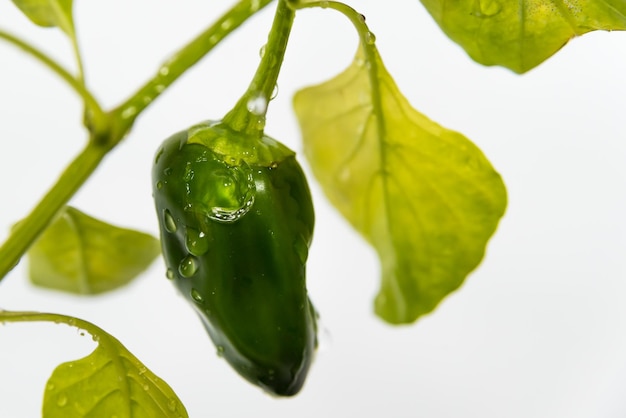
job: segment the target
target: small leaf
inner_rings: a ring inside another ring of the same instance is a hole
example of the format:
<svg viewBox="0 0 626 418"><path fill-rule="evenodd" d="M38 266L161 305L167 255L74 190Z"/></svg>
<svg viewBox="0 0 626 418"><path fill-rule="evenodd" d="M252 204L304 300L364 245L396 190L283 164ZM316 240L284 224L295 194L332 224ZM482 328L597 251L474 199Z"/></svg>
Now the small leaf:
<svg viewBox="0 0 626 418"><path fill-rule="evenodd" d="M97 294L117 288L129 282L147 268L160 252L159 241L150 235L136 231L113 226L86 215L74 208L67 207L63 213L48 227L28 252L30 278L33 283L45 287L81 294Z"/></svg>
<svg viewBox="0 0 626 418"><path fill-rule="evenodd" d="M66 33L72 40L75 36L74 24L72 14L72 8L73 0L12 0L15 5L34 23L43 27L58 27Z"/></svg>
<svg viewBox="0 0 626 418"><path fill-rule="evenodd" d="M170 386L149 370L115 338L98 328L98 347L89 355L82 359L61 364L54 371L47 383L43 403L43 418L81 418L85 417L156 418L188 417L187 411Z"/></svg>
<svg viewBox="0 0 626 418"><path fill-rule="evenodd" d="M439 126L411 107L385 69L376 49L367 63L360 52L347 70L330 81L298 92L293 103L302 129L305 152L315 174L330 201L377 250L382 264L382 286L375 303L376 313L390 323L408 323L433 310L444 297L461 285L465 278L481 261L487 241L494 232L506 206L506 191L501 178L478 148L462 135Z"/></svg>
<svg viewBox="0 0 626 418"><path fill-rule="evenodd" d="M554 54L573 37L595 30L626 30L626 2L622 0L541 0L508 1L504 0L460 0L456 1L436 0L420 0L446 34L455 42L462 46L475 61L485 65L501 65L519 73L525 72L535 67Z"/></svg>

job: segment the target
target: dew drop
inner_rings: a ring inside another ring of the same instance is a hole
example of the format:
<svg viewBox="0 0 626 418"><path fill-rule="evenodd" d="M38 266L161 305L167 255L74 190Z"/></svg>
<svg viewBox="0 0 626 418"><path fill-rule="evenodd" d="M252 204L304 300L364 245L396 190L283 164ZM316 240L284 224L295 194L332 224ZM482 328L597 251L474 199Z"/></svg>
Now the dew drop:
<svg viewBox="0 0 626 418"><path fill-rule="evenodd" d="M251 12L255 12L259 10L260 6L260 0L253 0L250 5L250 10Z"/></svg>
<svg viewBox="0 0 626 418"><path fill-rule="evenodd" d="M296 239L293 245L294 245L294 249L298 257L298 258L303 265L305 264L308 257L308 251L309 249L306 241L303 236L299 235Z"/></svg>
<svg viewBox="0 0 626 418"><path fill-rule="evenodd" d="M278 96L279 91L278 84L275 84L275 85L270 97L270 101L274 99Z"/></svg>
<svg viewBox="0 0 626 418"><path fill-rule="evenodd" d="M263 58L265 54L266 48L266 44L262 45L259 51L259 54L260 58Z"/></svg>
<svg viewBox="0 0 626 418"><path fill-rule="evenodd" d="M368 45L373 45L376 41L376 36L371 32L367 32L365 35L365 40Z"/></svg>
<svg viewBox="0 0 626 418"><path fill-rule="evenodd" d="M232 27L233 23L231 19L227 19L223 21L220 26L223 30L228 30Z"/></svg>
<svg viewBox="0 0 626 418"><path fill-rule="evenodd" d="M476 17L483 18L487 17L491 17L501 12L502 6L499 1L495 0L476 0L475 3L474 9L472 14Z"/></svg>
<svg viewBox="0 0 626 418"><path fill-rule="evenodd" d="M209 247L209 243L207 235L203 232L202 232L190 227L187 227L187 231L185 241L186 248L190 254L197 256L201 256L207 253Z"/></svg>
<svg viewBox="0 0 626 418"><path fill-rule="evenodd" d="M223 357L225 350L224 346L219 345L215 348L217 348L217 353L218 357Z"/></svg>
<svg viewBox="0 0 626 418"><path fill-rule="evenodd" d="M154 88L157 93L162 93L165 89L165 85L161 84L156 84Z"/></svg>
<svg viewBox="0 0 626 418"><path fill-rule="evenodd" d="M329 2L327 1L323 1L320 3L320 7L324 9L328 8L329 4Z"/></svg>
<svg viewBox="0 0 626 418"><path fill-rule="evenodd" d="M170 70L168 66L167 65L163 65L159 70L159 74L162 76L167 76L169 74Z"/></svg>
<svg viewBox="0 0 626 418"><path fill-rule="evenodd" d="M200 292L194 288L192 288L190 294L193 300L200 304L204 303L204 299Z"/></svg>
<svg viewBox="0 0 626 418"><path fill-rule="evenodd" d="M58 396L56 401L57 405L57 406L62 407L66 406L68 402L68 399L66 395L65 394L61 394L59 395Z"/></svg>
<svg viewBox="0 0 626 418"><path fill-rule="evenodd" d="M136 115L137 114L137 110L136 107L132 106L126 108L122 111L121 116L124 119L128 119Z"/></svg>
<svg viewBox="0 0 626 418"><path fill-rule="evenodd" d="M178 402L174 398L170 398L168 402L168 408L171 412L175 412L176 411Z"/></svg>
<svg viewBox="0 0 626 418"><path fill-rule="evenodd" d="M217 44L219 42L220 38L218 35L212 35L211 37L210 35L209 42L212 44Z"/></svg>
<svg viewBox="0 0 626 418"><path fill-rule="evenodd" d="M194 256L188 256L184 258L180 262L178 269L181 276L188 278L193 276L197 272L198 268L197 262Z"/></svg>
<svg viewBox="0 0 626 418"><path fill-rule="evenodd" d="M267 101L266 97L261 94L255 95L250 98L247 103L247 107L248 111L255 115L262 115L266 112L267 108Z"/></svg>
<svg viewBox="0 0 626 418"><path fill-rule="evenodd" d="M163 182L162 181L158 181L156 184L156 188L159 190L161 190L163 186Z"/></svg>
<svg viewBox="0 0 626 418"><path fill-rule="evenodd" d="M202 216L211 220L228 223L237 221L249 211L254 203L256 188L253 176L253 171L247 163L232 156L224 156L207 151L202 159L189 162L185 172L195 174L183 176L186 193L185 211L194 213L198 216Z"/></svg>
<svg viewBox="0 0 626 418"><path fill-rule="evenodd" d="M176 232L177 230L177 226L173 217L168 209L165 209L163 213L163 218L164 226L167 232L172 233Z"/></svg>
<svg viewBox="0 0 626 418"><path fill-rule="evenodd" d="M46 390L51 391L53 391L55 388L56 387L55 384L51 383L48 383L46 387Z"/></svg>
<svg viewBox="0 0 626 418"><path fill-rule="evenodd" d="M166 272L166 278L169 280L173 280L175 279L175 275L174 271L168 268Z"/></svg>

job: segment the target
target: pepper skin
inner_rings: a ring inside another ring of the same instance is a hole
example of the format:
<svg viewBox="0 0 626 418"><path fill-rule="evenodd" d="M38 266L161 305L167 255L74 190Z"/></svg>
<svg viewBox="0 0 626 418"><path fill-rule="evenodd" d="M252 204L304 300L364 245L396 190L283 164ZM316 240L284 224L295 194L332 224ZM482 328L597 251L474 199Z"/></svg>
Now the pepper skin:
<svg viewBox="0 0 626 418"><path fill-rule="evenodd" d="M154 196L161 232L162 249L168 270L167 275L196 310L218 351L240 375L273 395L292 396L302 388L317 345L316 314L307 294L305 275L305 266L314 226L314 213L308 184L293 152L278 142L266 136L252 138L233 131L219 122L206 122L176 134L164 141L157 154L153 171Z"/></svg>

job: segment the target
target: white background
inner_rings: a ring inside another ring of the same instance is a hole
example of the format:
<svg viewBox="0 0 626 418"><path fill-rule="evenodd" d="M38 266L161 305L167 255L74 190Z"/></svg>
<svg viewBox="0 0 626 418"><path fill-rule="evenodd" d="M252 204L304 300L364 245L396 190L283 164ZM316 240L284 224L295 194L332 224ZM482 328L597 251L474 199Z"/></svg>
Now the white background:
<svg viewBox="0 0 626 418"><path fill-rule="evenodd" d="M483 262L461 289L446 299L435 312L410 326L390 327L372 315L372 301L378 287L379 267L374 254L328 204L312 180L318 223L308 268L309 293L321 314L327 334L302 392L293 399L273 399L241 379L219 358L194 313L165 278L161 259L135 283L104 297L78 298L32 287L26 280L23 262L0 285L1 309L50 311L78 316L106 329L176 390L192 417L356 417L610 418L626 417L626 205L626 149L623 99L626 95L626 33L593 33L574 40L553 58L524 76L475 64L441 32L417 0L373 1L355 0L350 3L366 16L389 70L412 105L439 123L464 133L480 147L503 176L508 188L510 204ZM111 154L71 203L104 220L158 234L149 181L153 153L164 138L201 120L220 118L244 91L258 61L275 6L271 6L244 26L170 89L139 118L130 137ZM85 141L79 100L60 80L14 48L0 42L0 239L6 237L10 225L27 213ZM107 108L120 102L153 73L169 54L213 20L232 1L92 0L75 2L76 19L90 87ZM280 93L271 105L266 132L300 152L302 146L291 106L291 95L300 87L323 81L342 70L352 59L358 39L347 21L331 10L299 11L279 85ZM0 417L38 417L46 378L58 363L85 355L91 350L90 339L65 326L12 324L0 326ZM73 56L59 31L34 28L6 1L0 2L0 27L22 35L71 67Z"/></svg>

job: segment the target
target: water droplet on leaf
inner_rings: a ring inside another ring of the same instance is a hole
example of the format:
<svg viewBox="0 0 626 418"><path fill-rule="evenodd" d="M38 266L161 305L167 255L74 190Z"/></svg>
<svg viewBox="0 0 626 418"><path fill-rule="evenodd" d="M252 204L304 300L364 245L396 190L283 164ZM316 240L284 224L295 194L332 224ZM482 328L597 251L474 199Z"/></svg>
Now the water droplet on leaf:
<svg viewBox="0 0 626 418"><path fill-rule="evenodd" d="M66 395L62 393L63 394L59 394L57 398L57 406L62 407L66 406L68 402L68 399Z"/></svg>

